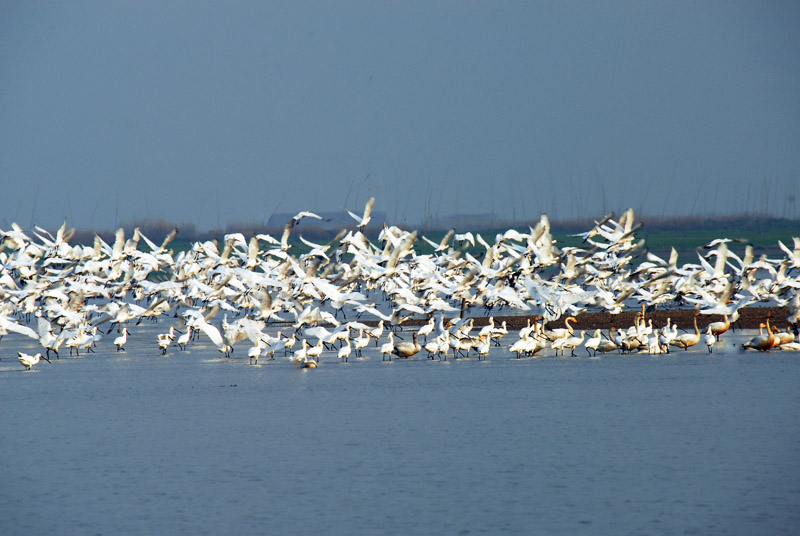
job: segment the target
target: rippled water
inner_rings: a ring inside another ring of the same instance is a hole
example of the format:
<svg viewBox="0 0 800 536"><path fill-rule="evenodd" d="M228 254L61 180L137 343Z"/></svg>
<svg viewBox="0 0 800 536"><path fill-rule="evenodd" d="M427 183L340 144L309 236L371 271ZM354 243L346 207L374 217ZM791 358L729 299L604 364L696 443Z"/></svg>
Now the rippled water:
<svg viewBox="0 0 800 536"><path fill-rule="evenodd" d="M163 326L137 326L125 353L114 353L110 334L94 355L43 362L25 373L14 357L17 349L35 349L29 342L11 335L0 341L0 384L3 396L0 490L0 531L4 534L307 534L792 534L800 522L800 353L742 354L728 346L708 355L705 348L667 355L561 358L515 359L504 349L493 349L489 359L382 361L373 345L369 358L340 364L330 352L317 370L301 370L280 359L249 367L244 342L228 361L206 343L160 357L154 339ZM745 334L737 333L725 343L740 343Z"/></svg>

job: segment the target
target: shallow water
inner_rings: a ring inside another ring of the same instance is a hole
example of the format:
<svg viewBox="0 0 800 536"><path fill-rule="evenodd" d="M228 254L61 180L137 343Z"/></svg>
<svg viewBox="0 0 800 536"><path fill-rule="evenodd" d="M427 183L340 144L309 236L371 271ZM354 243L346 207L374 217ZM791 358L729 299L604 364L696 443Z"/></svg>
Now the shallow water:
<svg viewBox="0 0 800 536"><path fill-rule="evenodd" d="M161 358L154 337L164 327L140 325L131 335L126 352L114 353L110 334L93 355L42 362L26 373L13 357L18 349L36 350L30 341L10 335L0 341L0 382L3 397L0 490L0 531L4 534L287 534L291 533L390 534L791 534L800 526L800 353L741 353L733 347L751 333L736 332L709 356L704 347L670 354L565 358L514 359L507 351L512 335L483 362L472 359L382 361L377 349L370 345L370 358L341 363L328 351L317 370L301 370L281 359L248 366L247 343L240 343L229 361L202 340L183 353L174 347Z"/></svg>

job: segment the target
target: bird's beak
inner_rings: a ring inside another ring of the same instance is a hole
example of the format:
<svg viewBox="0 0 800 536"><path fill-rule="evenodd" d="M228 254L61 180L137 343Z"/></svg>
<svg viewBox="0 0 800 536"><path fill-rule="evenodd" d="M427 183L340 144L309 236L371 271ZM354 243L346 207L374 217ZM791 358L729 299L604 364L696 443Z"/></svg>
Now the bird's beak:
<svg viewBox="0 0 800 536"><path fill-rule="evenodd" d="M50 359L46 356L42 355L44 356L40 357L49 363L51 363Z"/></svg>

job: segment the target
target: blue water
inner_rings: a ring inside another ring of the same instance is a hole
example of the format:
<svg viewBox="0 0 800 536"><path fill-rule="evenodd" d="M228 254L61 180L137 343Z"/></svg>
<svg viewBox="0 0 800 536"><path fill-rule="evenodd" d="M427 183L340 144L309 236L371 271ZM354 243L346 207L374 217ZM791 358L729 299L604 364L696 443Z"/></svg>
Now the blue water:
<svg viewBox="0 0 800 536"><path fill-rule="evenodd" d="M204 343L160 357L154 343L159 326L142 326L131 336L126 353L115 353L110 341L102 341L97 354L40 363L26 373L12 355L30 343L12 336L1 341L0 532L4 534L536 534L796 534L800 516L800 353L778 352L763 356L720 346L710 357L704 349L667 355L564 358L515 359L504 349L493 349L489 359L383 361L372 345L370 358L340 364L330 352L317 370L301 370L280 359L249 367L244 342L228 361ZM746 335L740 333L726 341L730 345Z"/></svg>

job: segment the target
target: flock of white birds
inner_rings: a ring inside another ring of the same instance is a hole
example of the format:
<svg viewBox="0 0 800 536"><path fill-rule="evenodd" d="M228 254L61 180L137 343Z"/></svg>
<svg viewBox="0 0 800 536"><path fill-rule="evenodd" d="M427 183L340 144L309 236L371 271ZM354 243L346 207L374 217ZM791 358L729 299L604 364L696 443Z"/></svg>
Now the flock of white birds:
<svg viewBox="0 0 800 536"><path fill-rule="evenodd" d="M294 255L288 237L304 218L322 218L312 212L301 212L287 223L282 236L229 234L221 241L199 241L177 254L168 248L178 230L156 245L136 228L128 239L120 228L112 245L95 235L93 247L69 243L72 233L63 225L54 235L38 226L28 233L16 224L0 234L0 337L10 330L39 341L43 354L17 353L26 369L67 349L71 355L95 351L103 336L116 329L113 341L115 351L124 351L130 331L141 322L161 320L165 330L152 343L155 352L181 351L203 336L228 358L236 345L246 341L251 364L262 358L285 358L305 367L315 367L323 355L347 361L373 342L385 359L406 358L425 352L430 357L486 356L509 331L492 320L479 330L462 312L482 307L484 317L509 308L529 317L528 324L507 347L509 355L539 356L547 347L563 354L584 345L587 352L633 351L666 352L670 347L687 348L703 341L709 348L736 318L741 307L761 302L790 308L790 322L797 323L800 302L800 238L794 238L792 249L779 241L783 258L755 257L752 246L746 244L741 257L729 249L730 239L717 239L698 251L696 262L679 264L675 249L666 260L647 251L630 208L618 219L609 214L581 236L582 247L557 247L546 214L527 233L512 229L488 239L478 234L449 232L440 242L385 223L375 243L363 233L375 201L371 198L361 214L350 213L355 223L324 245L300 237L305 253ZM700 314L725 314L725 322L681 335L673 324L657 328L645 321L644 308L662 305L692 307ZM570 317L586 310L618 313L627 307L643 308L634 325L588 336L575 333ZM765 350L777 347L799 349L792 332L778 333L767 317L761 333L743 347ZM392 331L411 317L429 319L408 342ZM545 322L567 317L563 329L545 330ZM433 252L420 255L414 250L424 240ZM266 326L279 325L280 331L270 336Z"/></svg>

